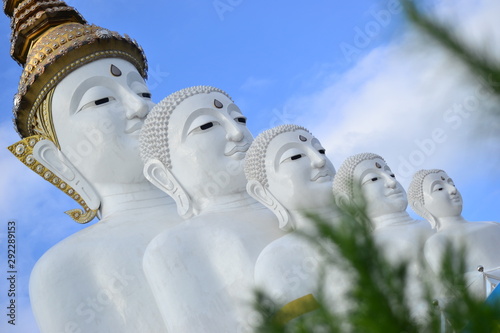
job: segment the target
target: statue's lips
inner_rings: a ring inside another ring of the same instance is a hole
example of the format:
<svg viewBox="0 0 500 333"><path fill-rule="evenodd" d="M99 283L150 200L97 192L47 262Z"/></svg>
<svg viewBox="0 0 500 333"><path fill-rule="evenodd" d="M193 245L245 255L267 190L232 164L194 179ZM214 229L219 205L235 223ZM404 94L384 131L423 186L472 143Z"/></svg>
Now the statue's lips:
<svg viewBox="0 0 500 333"><path fill-rule="evenodd" d="M127 124L125 131L126 134L130 134L137 131L141 129L143 124L143 119L135 118L128 121Z"/></svg>
<svg viewBox="0 0 500 333"><path fill-rule="evenodd" d="M404 193L400 190L393 190L386 194L387 197L392 196L396 196L401 195Z"/></svg>
<svg viewBox="0 0 500 333"><path fill-rule="evenodd" d="M244 144L239 146L235 146L228 151L224 153L227 156L231 156L239 152L245 153L247 151L250 146L249 142Z"/></svg>
<svg viewBox="0 0 500 333"><path fill-rule="evenodd" d="M320 171L310 180L313 181L317 181L322 182L331 180L331 176L329 172L327 171Z"/></svg>

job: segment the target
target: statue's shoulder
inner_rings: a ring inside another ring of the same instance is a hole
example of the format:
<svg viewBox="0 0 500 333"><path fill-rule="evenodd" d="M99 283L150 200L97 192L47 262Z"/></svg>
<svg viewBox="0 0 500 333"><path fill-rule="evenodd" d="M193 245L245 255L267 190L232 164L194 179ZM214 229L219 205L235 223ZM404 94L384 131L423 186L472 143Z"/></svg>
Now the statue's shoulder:
<svg viewBox="0 0 500 333"><path fill-rule="evenodd" d="M86 272L94 272L98 270L104 270L111 269L120 265L125 264L129 267L133 255L143 251L151 237L144 237L137 229L115 226L105 223L106 221L103 220L97 223L79 231L60 241L43 254L41 258L36 263L32 273L31 279L51 279L51 275L58 275L63 271L70 275L74 274L76 279L84 278Z"/></svg>
<svg viewBox="0 0 500 333"><path fill-rule="evenodd" d="M491 221L479 221L475 222L470 222L470 226L474 226L479 229L487 229L490 231L495 232L499 232L500 230L500 223Z"/></svg>
<svg viewBox="0 0 500 333"><path fill-rule="evenodd" d="M414 223L415 227L425 230L429 230L434 231L434 230L429 222L425 220L414 220Z"/></svg>
<svg viewBox="0 0 500 333"><path fill-rule="evenodd" d="M443 232L437 232L431 236L425 241L424 246L424 252L426 255L433 256L439 253L443 252L447 245L451 243L452 242L452 238L450 236Z"/></svg>
<svg viewBox="0 0 500 333"><path fill-rule="evenodd" d="M68 237L57 243L44 253L35 265L32 274L32 278L39 276L44 276L51 273L58 274L58 270L66 268L69 266L73 266L77 265L84 266L91 263L85 258L93 257L99 246L96 244L100 242L99 238L93 239L89 233L82 230ZM43 271L43 275L37 273L41 273Z"/></svg>
<svg viewBox="0 0 500 333"><path fill-rule="evenodd" d="M213 224L206 223L202 220L198 220L191 221L185 221L176 226L166 229L150 241L145 252L146 257L154 256L163 260L171 261L184 260L183 258L197 256L205 256L218 254L222 255L228 251L244 251L244 247L241 241L241 237L230 230L226 228Z"/></svg>
<svg viewBox="0 0 500 333"><path fill-rule="evenodd" d="M301 266L302 265L309 260L317 261L319 257L318 251L305 239L292 234L288 234L272 242L262 250L257 260L256 267L258 266L269 270L286 268L287 269L297 265Z"/></svg>
<svg viewBox="0 0 500 333"><path fill-rule="evenodd" d="M413 224L414 228L410 231L415 232L414 237L419 239L422 241L424 241L436 234L436 231L431 225L428 221L422 220L413 220L416 222Z"/></svg>

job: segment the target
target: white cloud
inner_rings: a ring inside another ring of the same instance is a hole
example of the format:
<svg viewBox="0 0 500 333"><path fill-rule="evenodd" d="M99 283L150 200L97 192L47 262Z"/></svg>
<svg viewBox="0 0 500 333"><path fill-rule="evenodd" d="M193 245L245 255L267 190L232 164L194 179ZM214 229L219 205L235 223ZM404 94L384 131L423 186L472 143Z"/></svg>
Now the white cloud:
<svg viewBox="0 0 500 333"><path fill-rule="evenodd" d="M294 122L306 126L322 141L335 165L339 166L346 157L360 152L372 152L383 155L404 186L408 185L413 173L422 168L443 168L457 180L462 178L462 184L468 184L469 177L476 177L481 182L487 182L491 179L498 179L497 172L500 161L498 150L500 142L499 127L500 117L494 117L486 111L496 102L492 96L460 61L446 51L436 46L430 39L412 31L407 31L396 41L374 49L350 69L325 88L313 94L294 98L286 105L293 110L312 110ZM466 1L460 1L456 7L453 23L460 32L465 30L484 36L498 35L497 18L490 13L500 6L492 1L482 1L472 11ZM489 197L499 198L499 194L494 192L495 183L491 182ZM446 2L440 11L452 12L450 3ZM456 13L464 14L463 20Z"/></svg>
<svg viewBox="0 0 500 333"><path fill-rule="evenodd" d="M316 94L296 99L288 104L298 108L314 110L306 119L300 119L322 140L333 155L333 160L339 163L347 156L358 152L369 151L377 152L386 157L395 166L403 159L412 160L415 167L425 166L432 163L438 164L455 160L463 153L463 146L473 147L478 144L471 138L472 122L479 120L480 109L487 107L478 102L488 102L492 99L490 95L478 91L480 85L462 64L457 61L445 51L430 44L429 40L408 31L400 40L373 50L349 71L332 84ZM410 154L418 149L426 156L420 162L418 153ZM485 6L482 11L476 10L477 17L488 11ZM431 143L435 129L441 129L434 133L439 142ZM472 24L476 22L475 17L468 20ZM482 21L482 26L487 27L486 23Z"/></svg>

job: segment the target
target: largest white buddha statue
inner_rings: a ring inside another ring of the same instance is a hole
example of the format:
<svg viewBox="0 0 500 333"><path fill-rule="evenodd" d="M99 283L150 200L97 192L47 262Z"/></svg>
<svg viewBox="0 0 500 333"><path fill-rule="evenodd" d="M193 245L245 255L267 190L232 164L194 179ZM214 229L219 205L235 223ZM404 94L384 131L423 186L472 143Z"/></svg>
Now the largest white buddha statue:
<svg viewBox="0 0 500 333"><path fill-rule="evenodd" d="M94 25L88 25L78 12L61 1L4 1L6 14L13 17L13 56L24 68L14 106L15 125L23 140L11 146L11 151L25 164L72 198L84 208L68 212L79 224L88 222L98 215L99 222L65 239L46 252L35 265L30 280L30 297L35 318L42 333L67 332L166 332L165 326L142 270L142 258L146 247L157 234L178 221L173 202L144 178L139 153L139 133L146 115L152 106L148 89L145 83L147 64L142 49L130 38Z"/></svg>
<svg viewBox="0 0 500 333"><path fill-rule="evenodd" d="M184 89L172 94L155 106L147 118L141 134L141 155L145 163L144 172L151 182L174 198L180 215L187 219L183 223L162 233L151 242L144 255L144 269L162 315L170 332L237 332L249 330L253 325L253 277L254 265L261 250L272 241L283 234L278 228L274 215L248 195L245 189L246 183L242 165L247 150L253 138L246 126L246 118L226 93L219 89L207 86L199 86Z"/></svg>
<svg viewBox="0 0 500 333"><path fill-rule="evenodd" d="M438 232L427 240L424 250L425 258L434 272L438 274L442 271L443 259L447 251L451 250L453 260L457 258L457 254L462 254L465 266L465 277L468 290L479 299L483 299L487 296L483 274L477 269L481 266L484 273L500 267L500 224L496 222L485 221L469 222L462 217L463 199L453 181L444 170L437 169L421 170L414 175L408 191L411 205L414 211L430 222Z"/></svg>

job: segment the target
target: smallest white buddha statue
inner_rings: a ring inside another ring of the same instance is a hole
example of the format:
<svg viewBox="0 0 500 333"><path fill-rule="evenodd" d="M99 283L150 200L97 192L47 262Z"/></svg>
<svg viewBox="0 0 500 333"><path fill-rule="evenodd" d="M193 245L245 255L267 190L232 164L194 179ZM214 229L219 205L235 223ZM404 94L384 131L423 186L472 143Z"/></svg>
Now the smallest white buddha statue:
<svg viewBox="0 0 500 333"><path fill-rule="evenodd" d="M284 306L278 314L280 322L286 322L312 310L316 301L314 294L317 290L322 260L320 252L316 246L302 234L315 235L314 222L305 216L306 212L314 213L321 217L332 221L337 216L331 190L335 170L319 140L303 127L292 125L281 125L265 131L258 135L248 150L245 160L245 174L247 178L247 190L249 194L273 212L278 218L280 228L291 232L269 244L260 254L255 265L255 284L280 307Z"/></svg>
<svg viewBox="0 0 500 333"><path fill-rule="evenodd" d="M431 170L420 170L414 175L408 191L411 206L415 212L430 222L437 232L427 240L424 250L425 257L432 270L437 273L441 271L443 256L450 245L452 251L464 251L465 257L465 275L467 287L471 294L479 299L483 299L487 296L484 281L483 274L477 270L481 265L485 272L500 267L500 224L495 222L468 222L462 216L463 201L460 193L452 180L445 171L437 169Z"/></svg>

